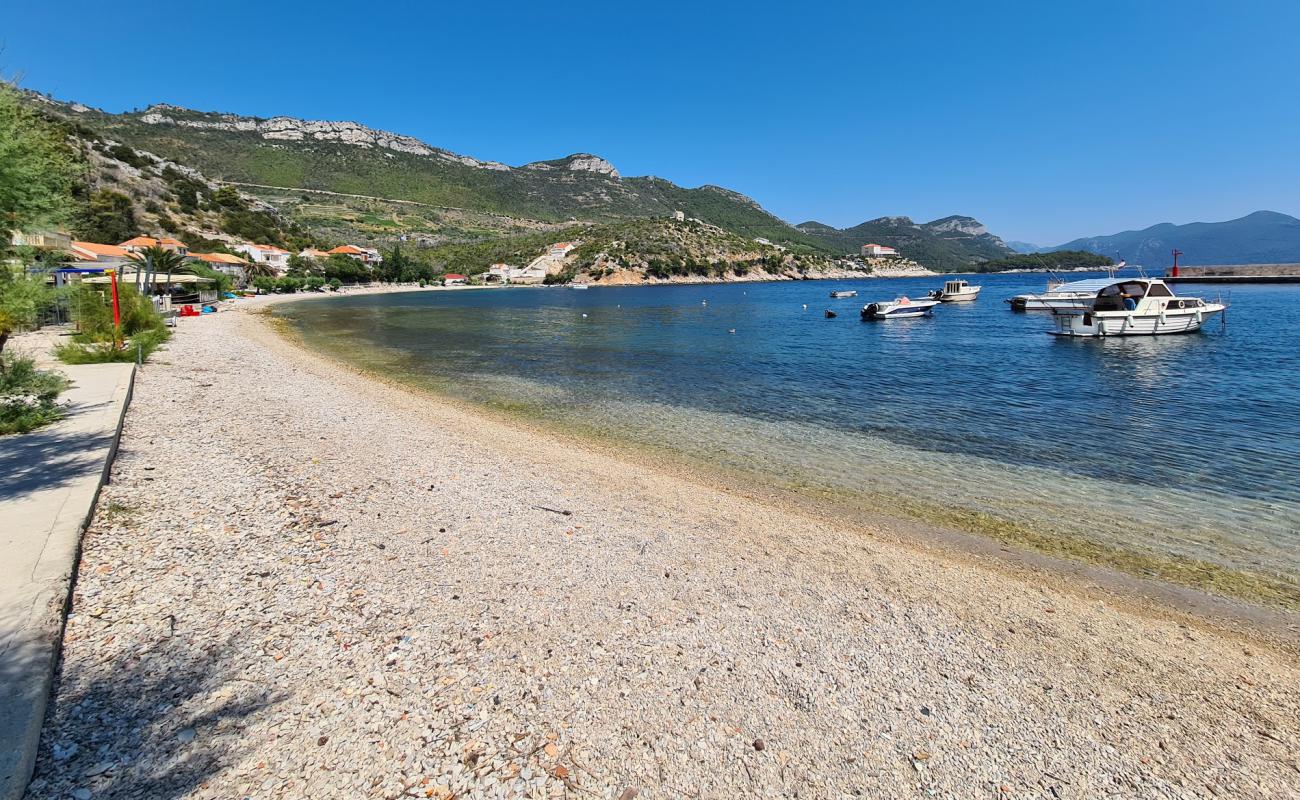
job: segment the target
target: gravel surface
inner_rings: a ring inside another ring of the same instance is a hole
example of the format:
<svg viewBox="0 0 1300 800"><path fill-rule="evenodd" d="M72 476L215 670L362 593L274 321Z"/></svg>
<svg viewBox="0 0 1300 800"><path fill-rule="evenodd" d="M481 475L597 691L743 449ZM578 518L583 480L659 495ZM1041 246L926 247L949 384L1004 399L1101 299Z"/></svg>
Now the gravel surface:
<svg viewBox="0 0 1300 800"><path fill-rule="evenodd" d="M1300 670L1292 657L1265 644L1106 603L1050 577L1033 577L807 518L506 424L463 408L382 385L295 349L254 315L238 310L190 321L140 375L112 480L88 532L53 703L30 798L173 797L641 797L1300 797Z"/></svg>

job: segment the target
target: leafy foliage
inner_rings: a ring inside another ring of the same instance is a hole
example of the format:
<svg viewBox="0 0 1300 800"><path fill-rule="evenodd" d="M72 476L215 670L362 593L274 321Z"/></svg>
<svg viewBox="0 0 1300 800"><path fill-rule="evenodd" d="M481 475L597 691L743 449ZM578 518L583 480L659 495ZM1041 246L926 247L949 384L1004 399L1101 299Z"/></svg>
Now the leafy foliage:
<svg viewBox="0 0 1300 800"><path fill-rule="evenodd" d="M116 243L125 241L136 235L138 226L131 198L125 194L113 190L101 189L93 192L82 207L76 213L73 224L73 232L80 240L105 243Z"/></svg>
<svg viewBox="0 0 1300 800"><path fill-rule="evenodd" d="M1110 266L1114 263L1110 257L1085 251L1057 251L1028 254L1019 254L983 263L977 266L977 271L991 272L1021 269L1069 270L1084 268L1097 268Z"/></svg>
<svg viewBox="0 0 1300 800"><path fill-rule="evenodd" d="M43 276L33 277L13 273L6 267L0 266L0 353L8 339L14 332L33 325L42 313L52 302L53 296L43 280Z"/></svg>
<svg viewBox="0 0 1300 800"><path fill-rule="evenodd" d="M37 369L32 359L15 357L11 354L0 353L0 435L29 432L62 416L62 410L57 404L57 397L67 385L66 379L59 374Z"/></svg>
<svg viewBox="0 0 1300 800"><path fill-rule="evenodd" d="M0 230L27 230L63 220L72 210L72 188L75 176L75 159L59 128L21 102L16 91L10 84L0 81Z"/></svg>
<svg viewBox="0 0 1300 800"><path fill-rule="evenodd" d="M148 296L119 285L120 328L114 326L110 292L96 285L83 283L75 287L70 294L70 307L79 331L73 341L55 348L55 355L65 363L78 364L134 361L137 357L146 358L171 335Z"/></svg>

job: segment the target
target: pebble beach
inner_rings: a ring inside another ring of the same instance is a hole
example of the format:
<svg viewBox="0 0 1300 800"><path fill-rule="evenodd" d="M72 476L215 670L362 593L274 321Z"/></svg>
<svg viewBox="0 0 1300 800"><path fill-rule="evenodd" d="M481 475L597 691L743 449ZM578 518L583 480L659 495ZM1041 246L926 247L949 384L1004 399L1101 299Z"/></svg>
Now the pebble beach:
<svg viewBox="0 0 1300 800"><path fill-rule="evenodd" d="M886 527L845 526L535 430L523 430L477 409L360 375L279 335L259 299L184 324L139 373L114 470L87 534L30 798L661 798L694 797L1271 798L1300 796L1300 668L1292 644L1122 602L1038 569L1016 569L913 542Z"/></svg>

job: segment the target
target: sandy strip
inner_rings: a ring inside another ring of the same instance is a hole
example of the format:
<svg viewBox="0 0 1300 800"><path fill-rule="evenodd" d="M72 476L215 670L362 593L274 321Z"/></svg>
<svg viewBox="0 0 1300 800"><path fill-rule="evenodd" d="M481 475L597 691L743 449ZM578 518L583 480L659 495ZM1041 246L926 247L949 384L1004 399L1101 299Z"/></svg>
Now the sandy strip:
<svg viewBox="0 0 1300 800"><path fill-rule="evenodd" d="M277 338L259 316L238 311L191 320L140 375L114 475L86 541L60 677L30 797L605 797L876 796L1031 797L1279 797L1300 795L1300 668L1283 649L1104 601L1037 572L1019 574L759 503L358 376Z"/></svg>

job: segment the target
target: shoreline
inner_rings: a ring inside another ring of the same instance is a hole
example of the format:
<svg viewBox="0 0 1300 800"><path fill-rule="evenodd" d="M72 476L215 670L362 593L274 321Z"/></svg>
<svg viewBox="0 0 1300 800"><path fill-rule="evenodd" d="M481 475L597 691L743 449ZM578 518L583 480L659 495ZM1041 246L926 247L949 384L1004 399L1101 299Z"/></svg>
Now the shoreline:
<svg viewBox="0 0 1300 800"><path fill-rule="evenodd" d="M591 451L638 469L651 469L667 476L778 507L781 511L856 530L867 536L888 536L900 545L945 550L951 555L1032 579L1068 578L1085 596L1098 595L1145 613L1204 623L1223 631L1260 635L1300 653L1300 609L1265 601L1265 591L1278 588L1262 584L1246 593L1258 576L1205 562L1157 555L1089 541L1062 540L1032 531L1017 531L1013 525L976 520L976 530L961 527L958 522L906 498L894 498L892 505L913 506L912 513L897 514L827 489L802 490L753 475L695 461L668 448L655 448L535 419L509 408L473 403L441 392L432 386L382 375L360 364L309 345L287 321L274 316L273 305L313 298L300 295L277 295L255 311L285 344L333 369L339 369L426 402L454 408L470 422L478 415L558 445ZM1237 586L1239 594L1214 592L1173 578L1177 574L1195 575L1213 585ZM1051 547L1036 541L1052 538Z"/></svg>
<svg viewBox="0 0 1300 800"><path fill-rule="evenodd" d="M94 796L240 797L479 796L709 797L961 796L1285 796L1300 790L1300 668L1292 650L1259 637L1133 608L1048 573L1010 570L939 547L900 541L886 526L868 533L790 510L737 486L725 491L549 435L361 374L286 340L264 314L272 301L187 320L141 372L117 461L88 531L30 800L54 800L84 789Z"/></svg>

